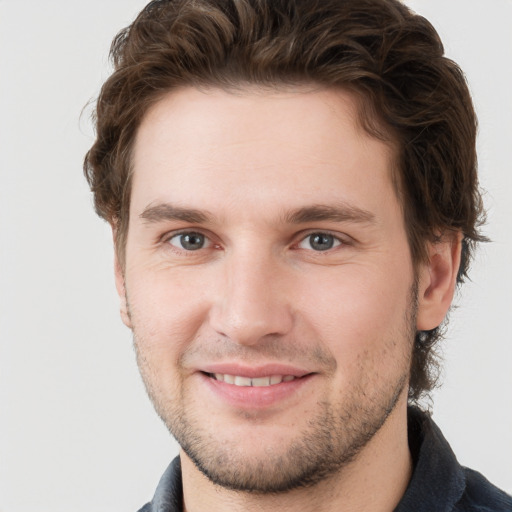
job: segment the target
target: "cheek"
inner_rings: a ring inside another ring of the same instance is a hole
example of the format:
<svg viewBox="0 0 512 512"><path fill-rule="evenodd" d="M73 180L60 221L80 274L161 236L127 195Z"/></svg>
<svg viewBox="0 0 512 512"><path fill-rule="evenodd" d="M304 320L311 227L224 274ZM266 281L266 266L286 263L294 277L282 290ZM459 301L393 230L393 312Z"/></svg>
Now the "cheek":
<svg viewBox="0 0 512 512"><path fill-rule="evenodd" d="M195 337L204 320L208 310L205 291L194 285L185 275L180 276L173 272L134 272L127 274L126 286L129 308L135 336L140 349L145 351L146 357L153 359L163 358L161 363L172 358L173 362L178 358L180 354Z"/></svg>
<svg viewBox="0 0 512 512"><path fill-rule="evenodd" d="M341 366L349 366L355 369L369 361L376 365L385 364L396 357L397 353L406 354L410 343L409 318L412 277L408 278L406 272L401 272L401 279L392 276L393 272L384 272L375 268L353 267L339 270L331 275L331 279L324 282L323 287L309 288L315 290L302 305L305 315L319 338L327 345Z"/></svg>

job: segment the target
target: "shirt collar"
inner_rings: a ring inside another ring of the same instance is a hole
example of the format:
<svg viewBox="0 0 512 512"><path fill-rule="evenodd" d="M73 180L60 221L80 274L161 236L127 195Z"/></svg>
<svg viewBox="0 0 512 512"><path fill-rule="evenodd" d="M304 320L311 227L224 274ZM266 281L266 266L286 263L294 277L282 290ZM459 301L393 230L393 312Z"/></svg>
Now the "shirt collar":
<svg viewBox="0 0 512 512"><path fill-rule="evenodd" d="M410 483L402 499L396 508L394 512L405 512L413 510L417 512L446 512L451 511L462 495L465 487L465 478L463 469L459 464L450 446L437 426L427 414L414 407L410 407L408 413L408 426L409 444L415 465Z"/></svg>

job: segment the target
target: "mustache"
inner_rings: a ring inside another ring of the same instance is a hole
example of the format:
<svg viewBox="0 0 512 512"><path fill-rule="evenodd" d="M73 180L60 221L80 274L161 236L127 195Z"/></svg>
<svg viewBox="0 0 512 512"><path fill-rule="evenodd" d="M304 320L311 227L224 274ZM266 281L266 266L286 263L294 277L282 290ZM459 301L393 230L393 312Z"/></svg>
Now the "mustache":
<svg viewBox="0 0 512 512"><path fill-rule="evenodd" d="M249 366L265 363L287 363L307 367L312 367L328 372L334 372L337 367L336 359L328 349L317 341L309 343L297 343L292 340L284 340L278 336L269 336L254 344L248 345L239 344L228 338L220 336L208 339L201 337L196 338L183 352L179 358L180 367L191 368L206 362L211 363L218 363L226 361L235 361Z"/></svg>

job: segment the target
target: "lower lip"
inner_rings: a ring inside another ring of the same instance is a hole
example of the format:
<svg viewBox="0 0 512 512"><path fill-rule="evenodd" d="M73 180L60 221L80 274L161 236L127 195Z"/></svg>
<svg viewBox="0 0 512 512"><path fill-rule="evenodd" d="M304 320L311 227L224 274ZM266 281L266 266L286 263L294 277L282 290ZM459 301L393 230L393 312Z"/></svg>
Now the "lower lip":
<svg viewBox="0 0 512 512"><path fill-rule="evenodd" d="M280 403L295 396L298 399L303 387L313 378L314 374L307 375L288 382L283 382L269 386L238 386L219 381L201 372L200 375L205 385L210 389L213 394L232 407L243 409L264 409Z"/></svg>

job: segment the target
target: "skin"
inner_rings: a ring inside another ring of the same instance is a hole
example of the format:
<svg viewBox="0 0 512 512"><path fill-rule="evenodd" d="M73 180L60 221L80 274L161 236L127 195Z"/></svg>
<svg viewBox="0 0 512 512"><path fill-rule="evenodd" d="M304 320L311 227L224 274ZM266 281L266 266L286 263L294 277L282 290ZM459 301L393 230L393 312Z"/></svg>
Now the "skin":
<svg viewBox="0 0 512 512"><path fill-rule="evenodd" d="M357 106L351 94L338 90L245 90L233 92L187 88L166 95L146 115L139 128L133 154L133 183L124 269L115 265L123 320L133 331L139 367L154 407L181 445L186 510L393 510L405 490L412 471L406 431L407 388L414 330L435 328L443 319L452 299L460 250L459 235L430 247L430 262L413 267L407 242L402 210L392 185L393 148L367 135L357 124ZM301 370L307 377L293 382L284 396L247 391L246 400L232 402L212 384L207 368L220 364L238 368L240 373L274 364ZM190 250L183 235L193 233L194 249ZM322 234L325 244L317 246L313 234Z"/></svg>

